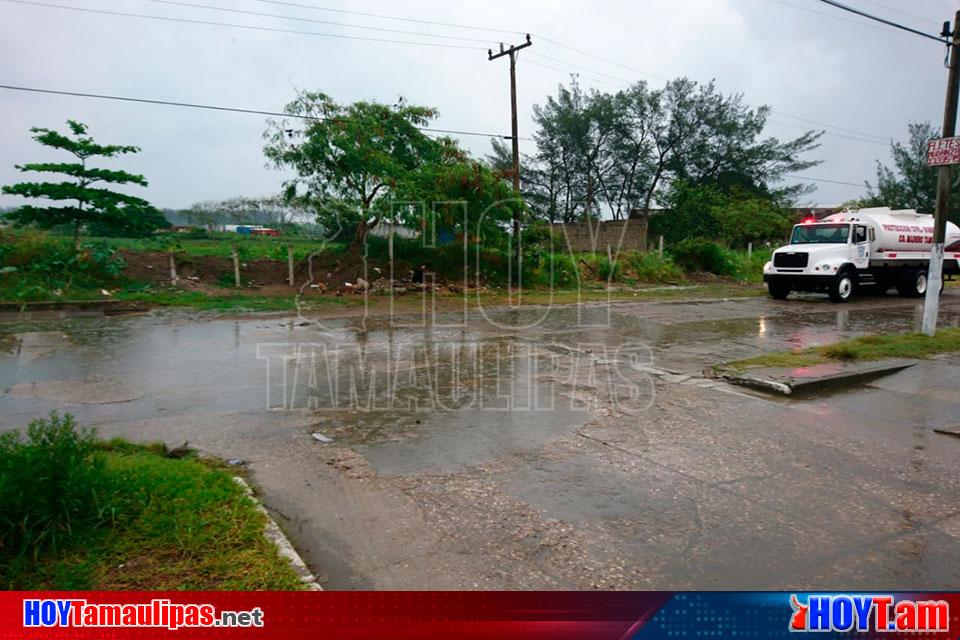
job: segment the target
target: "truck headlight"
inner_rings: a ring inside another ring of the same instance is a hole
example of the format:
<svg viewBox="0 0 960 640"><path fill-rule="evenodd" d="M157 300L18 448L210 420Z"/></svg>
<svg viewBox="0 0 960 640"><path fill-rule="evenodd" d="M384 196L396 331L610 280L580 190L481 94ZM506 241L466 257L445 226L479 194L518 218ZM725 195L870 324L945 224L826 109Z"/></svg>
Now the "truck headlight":
<svg viewBox="0 0 960 640"><path fill-rule="evenodd" d="M766 272L770 271L772 269L773 265L772 261L767 261L769 262L766 262L763 268L763 271Z"/></svg>

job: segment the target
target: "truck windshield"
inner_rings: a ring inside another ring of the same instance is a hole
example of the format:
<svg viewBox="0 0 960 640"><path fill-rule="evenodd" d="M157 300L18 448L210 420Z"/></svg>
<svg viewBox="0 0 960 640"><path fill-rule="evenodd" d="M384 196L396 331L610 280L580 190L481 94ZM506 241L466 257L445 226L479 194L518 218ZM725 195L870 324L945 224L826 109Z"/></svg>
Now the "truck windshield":
<svg viewBox="0 0 960 640"><path fill-rule="evenodd" d="M834 243L847 243L850 226L847 224L818 224L816 225L798 225L794 227L791 240L791 244Z"/></svg>

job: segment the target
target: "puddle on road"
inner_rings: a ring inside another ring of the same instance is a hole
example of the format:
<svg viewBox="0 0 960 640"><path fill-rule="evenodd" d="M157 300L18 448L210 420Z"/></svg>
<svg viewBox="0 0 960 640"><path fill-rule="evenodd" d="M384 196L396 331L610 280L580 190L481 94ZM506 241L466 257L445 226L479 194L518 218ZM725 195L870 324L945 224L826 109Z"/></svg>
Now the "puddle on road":
<svg viewBox="0 0 960 640"><path fill-rule="evenodd" d="M610 351L626 344L648 345L653 361L644 364L674 371L697 372L719 360L746 357L771 350L801 347L872 332L912 330L919 317L919 305L894 300L884 305L777 304L760 298L734 301L661 304L637 303L489 311L471 315L463 326L401 326L385 317L312 321L267 316L230 319L183 313L159 313L142 316L0 319L0 425L0 429L18 426L53 409L74 413L81 423L128 423L149 418L194 415L220 416L228 413L315 415L322 431L337 443L357 448L380 473L401 474L459 469L510 453L532 449L587 422L591 412L571 403L555 372L606 362L616 375L617 356ZM116 380L139 393L124 394L124 402L102 403L111 394L90 382ZM82 389L83 393L10 394L10 388L35 382L48 389ZM944 305L942 324L960 324L960 304ZM595 380L588 393L601 396L606 380ZM454 325L460 317L445 313L437 319ZM134 437L164 437L154 433Z"/></svg>

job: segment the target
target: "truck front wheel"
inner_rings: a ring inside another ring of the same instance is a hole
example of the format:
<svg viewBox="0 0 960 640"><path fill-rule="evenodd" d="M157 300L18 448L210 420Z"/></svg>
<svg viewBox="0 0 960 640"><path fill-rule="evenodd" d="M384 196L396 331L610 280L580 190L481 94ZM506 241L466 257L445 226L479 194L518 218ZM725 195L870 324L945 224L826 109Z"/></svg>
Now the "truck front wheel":
<svg viewBox="0 0 960 640"><path fill-rule="evenodd" d="M834 302L846 302L850 300L853 295L856 286L855 275L849 271L841 271L834 279L830 286L829 293L830 299Z"/></svg>
<svg viewBox="0 0 960 640"><path fill-rule="evenodd" d="M791 291L789 286L782 283L773 282L768 282L768 290L771 297L777 300L782 300L786 299Z"/></svg>
<svg viewBox="0 0 960 640"><path fill-rule="evenodd" d="M911 298L918 298L924 296L926 293L928 281L926 271L922 269L912 269L904 274L897 284L897 290L901 296Z"/></svg>

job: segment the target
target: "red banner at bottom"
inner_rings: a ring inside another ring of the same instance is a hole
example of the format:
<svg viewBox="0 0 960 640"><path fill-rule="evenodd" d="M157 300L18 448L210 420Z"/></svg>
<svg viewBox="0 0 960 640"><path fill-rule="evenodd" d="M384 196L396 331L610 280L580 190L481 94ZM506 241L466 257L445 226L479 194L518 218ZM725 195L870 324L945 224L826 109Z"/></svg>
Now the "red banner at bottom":
<svg viewBox="0 0 960 640"><path fill-rule="evenodd" d="M799 634L829 632L873 638L957 638L960 634L960 593L907 593L643 592L637 593L553 592L0 592L0 640L79 638L250 638L294 640L319 637L352 638L574 638L795 637Z"/></svg>

